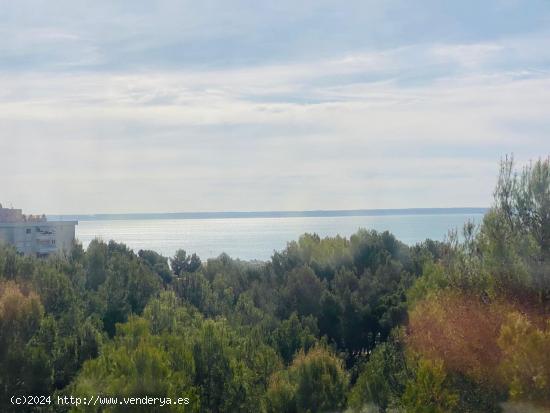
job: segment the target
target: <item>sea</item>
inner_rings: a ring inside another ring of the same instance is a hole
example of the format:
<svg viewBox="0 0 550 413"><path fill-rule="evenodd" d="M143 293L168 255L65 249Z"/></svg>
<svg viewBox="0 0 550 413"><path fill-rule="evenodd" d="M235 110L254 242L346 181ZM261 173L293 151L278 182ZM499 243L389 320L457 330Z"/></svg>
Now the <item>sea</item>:
<svg viewBox="0 0 550 413"><path fill-rule="evenodd" d="M244 213L195 213L92 215L52 216L48 219L77 219L76 236L85 248L95 238L123 243L136 252L142 249L153 250L167 257L173 256L177 249L183 249L190 253L196 253L204 260L225 253L234 258L245 260L268 260L274 252L283 250L289 241L296 240L304 233L315 233L322 237L338 235L348 237L361 228L392 232L400 241L412 246L427 239L445 240L450 230L461 229L466 221L472 221L477 224L481 222L485 208L454 208L449 209L366 210L344 211L317 211Z"/></svg>

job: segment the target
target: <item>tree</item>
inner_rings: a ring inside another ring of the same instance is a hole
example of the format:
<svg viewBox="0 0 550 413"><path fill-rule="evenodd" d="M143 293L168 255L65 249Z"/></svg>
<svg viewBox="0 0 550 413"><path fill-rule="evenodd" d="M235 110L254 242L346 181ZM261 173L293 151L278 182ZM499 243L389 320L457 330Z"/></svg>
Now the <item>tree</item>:
<svg viewBox="0 0 550 413"><path fill-rule="evenodd" d="M318 320L320 334L326 336L331 341L338 345L342 345L342 315L344 311L340 302L332 292L324 290L321 296L320 303L320 312Z"/></svg>
<svg viewBox="0 0 550 413"><path fill-rule="evenodd" d="M86 257L87 280L86 284L87 288L94 290L98 289L100 285L104 282L107 276L108 247L105 243L97 239L93 239L90 243L87 250Z"/></svg>
<svg viewBox="0 0 550 413"><path fill-rule="evenodd" d="M149 268L157 274L162 280L166 285L172 281L172 274L169 267L168 263L168 259L159 254L154 251L148 250L139 250L138 255L143 261L147 263Z"/></svg>
<svg viewBox="0 0 550 413"><path fill-rule="evenodd" d="M59 316L69 313L70 311L74 311L73 307L76 302L76 293L71 282L66 274L61 273L55 269L48 266L40 265L35 272L33 283L47 312Z"/></svg>
<svg viewBox="0 0 550 413"><path fill-rule="evenodd" d="M0 344L1 342L0 350L1 354L9 350L9 344L15 342L24 343L28 342L39 327L43 316L44 310L39 298L34 292L30 291L24 294L17 283L13 282L0 283Z"/></svg>
<svg viewBox="0 0 550 413"><path fill-rule="evenodd" d="M10 396L37 394L48 394L52 380L52 363L44 348L34 344L33 339L38 331L43 320L44 310L37 295L31 291L23 293L19 285L11 281L6 283L0 283L0 411L9 411L14 408L10 403Z"/></svg>
<svg viewBox="0 0 550 413"><path fill-rule="evenodd" d="M311 412L327 412L341 409L345 404L345 398L348 382L348 378L343 366L342 361L327 349L318 345L307 353L303 351L297 354L292 364L287 371L277 373L272 377L268 391L268 412L282 411L302 413Z"/></svg>
<svg viewBox="0 0 550 413"><path fill-rule="evenodd" d="M307 320L302 319L301 320L295 311L288 319L282 321L275 331L272 333L271 338L272 345L276 348L286 364L290 364L296 353L300 350L308 351L316 343L315 332L308 325Z"/></svg>
<svg viewBox="0 0 550 413"><path fill-rule="evenodd" d="M266 411L269 413L298 413L296 402L296 386L289 377L288 371L284 370L285 371L280 371L272 375L269 380L269 385L266 397Z"/></svg>
<svg viewBox="0 0 550 413"><path fill-rule="evenodd" d="M148 321L135 317L117 327L117 334L114 340L106 345L98 358L86 362L74 383L65 391L69 394L84 397L94 394L110 397L170 397L174 399L178 397L190 397L191 402L188 406L182 405L137 405L132 407L132 411L141 412L199 412L200 402L192 383L194 368L192 356L182 338L166 341L167 337L152 335ZM103 406L79 406L76 411L103 411ZM125 412L129 407L122 405L111 406L112 412Z"/></svg>
<svg viewBox="0 0 550 413"><path fill-rule="evenodd" d="M238 364L231 356L232 349L228 341L229 337L223 324L207 321L198 333L193 343L192 352L196 370L194 383L199 390L202 408L205 412L236 411L244 411L240 410L246 402L246 393L241 386L245 386L244 377L240 377Z"/></svg>
<svg viewBox="0 0 550 413"><path fill-rule="evenodd" d="M506 157L502 162L498 182L494 193L496 203L495 208L502 212L505 218L514 229L532 236L540 247L545 257L550 253L550 157L545 159L539 159L535 162L525 166L520 174L514 172L514 164L513 157Z"/></svg>
<svg viewBox="0 0 550 413"><path fill-rule="evenodd" d="M442 361L448 371L461 373L479 382L489 381L498 382L498 378L494 375L500 360L500 352L497 342L501 326L510 307L504 303L484 303L479 297L466 295L455 291L441 291L437 294L416 304L409 314L408 334L406 340L410 349L416 352L426 359Z"/></svg>
<svg viewBox="0 0 550 413"><path fill-rule="evenodd" d="M324 347L317 347L310 350L307 354L303 351L296 356L290 369L290 374L296 386L296 403L299 412L324 412L331 411L342 408L345 403L345 396L347 388L348 379L344 369L342 361Z"/></svg>
<svg viewBox="0 0 550 413"><path fill-rule="evenodd" d="M185 250L179 248L176 252L173 258L171 258L170 263L172 270L176 276L179 276L186 272L194 272L200 269L202 264L200 259L195 253L190 256L188 256Z"/></svg>
<svg viewBox="0 0 550 413"><path fill-rule="evenodd" d="M384 410L392 404L397 404L404 391L408 376L408 371L404 355L399 347L394 342L387 342L377 346L360 372L356 382L350 393L349 400L349 404L355 411L359 411L367 404L372 403Z"/></svg>
<svg viewBox="0 0 550 413"><path fill-rule="evenodd" d="M517 312L509 313L506 321L502 327L498 342L503 354L500 370L509 387L509 393L512 399L526 401L532 401L546 406L550 405L550 355L548 351L550 347L550 320L546 319L546 324L540 328L534 325L524 314Z"/></svg>
<svg viewBox="0 0 550 413"><path fill-rule="evenodd" d="M202 273L197 271L198 272L186 272L184 273L173 281L172 286L178 297L193 305L204 314L211 315L215 312L214 300L211 286L209 282Z"/></svg>
<svg viewBox="0 0 550 413"><path fill-rule="evenodd" d="M303 316L311 315L318 316L320 308L320 299L323 288L321 281L309 267L306 266L293 269L288 275L287 282L282 291L283 299L283 308L281 309L283 314L289 314L294 311Z"/></svg>
<svg viewBox="0 0 550 413"><path fill-rule="evenodd" d="M455 410L459 400L458 395L449 387L445 370L441 361L435 361L420 359L414 377L407 382L405 392L401 401L407 412L414 413L447 413Z"/></svg>
<svg viewBox="0 0 550 413"><path fill-rule="evenodd" d="M183 334L198 327L202 319L199 313L188 306L182 306L179 299L174 292L169 290L160 292L159 296L150 300L143 312L143 316L150 324L151 333L159 335L164 334Z"/></svg>
<svg viewBox="0 0 550 413"><path fill-rule="evenodd" d="M2 244L0 247L2 252L0 262L0 275L7 279L14 279L17 274L18 267L17 263L18 259L17 253L14 247Z"/></svg>
<svg viewBox="0 0 550 413"><path fill-rule="evenodd" d="M491 264L492 269L505 290L513 288L515 294L523 293L527 289L535 290L541 300L550 300L550 277L548 276L550 265L550 158L540 159L524 167L520 174L514 171L514 162L512 157L506 157L501 163L499 178L494 194L495 199L494 206L484 219L482 230L483 236L481 246Z"/></svg>

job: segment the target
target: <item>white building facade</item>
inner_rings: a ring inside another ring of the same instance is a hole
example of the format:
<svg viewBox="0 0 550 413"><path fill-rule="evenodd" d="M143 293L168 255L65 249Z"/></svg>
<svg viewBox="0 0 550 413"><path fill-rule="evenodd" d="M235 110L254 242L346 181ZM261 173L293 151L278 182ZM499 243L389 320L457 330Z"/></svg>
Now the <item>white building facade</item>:
<svg viewBox="0 0 550 413"><path fill-rule="evenodd" d="M29 216L23 215L19 209L7 208L3 208L0 204L0 241L14 246L19 253L27 255L46 256L57 253L65 252L69 251L73 244L75 239L75 226L79 223L76 221L48 221L44 215L40 216Z"/></svg>

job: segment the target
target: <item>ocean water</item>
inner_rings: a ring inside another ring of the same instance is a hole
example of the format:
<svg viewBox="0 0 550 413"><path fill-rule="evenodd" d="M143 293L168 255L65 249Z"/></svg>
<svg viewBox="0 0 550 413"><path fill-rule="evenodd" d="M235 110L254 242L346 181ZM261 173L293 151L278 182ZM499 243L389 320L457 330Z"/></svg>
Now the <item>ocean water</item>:
<svg viewBox="0 0 550 413"><path fill-rule="evenodd" d="M468 219L479 224L483 215L479 213L461 213L441 214L365 216L254 218L187 219L129 219L80 221L76 229L76 235L85 248L95 237L107 241L112 239L125 244L136 252L140 249L148 249L156 251L165 256L172 256L177 249L183 248L189 253L195 252L203 259L215 257L224 252L235 258L247 260L268 260L274 252L284 249L288 241L297 240L302 233L316 233L322 237L339 235L348 237L360 228L373 229L380 231L388 230L404 243L411 245L429 238L436 240L443 240L451 229L460 229Z"/></svg>

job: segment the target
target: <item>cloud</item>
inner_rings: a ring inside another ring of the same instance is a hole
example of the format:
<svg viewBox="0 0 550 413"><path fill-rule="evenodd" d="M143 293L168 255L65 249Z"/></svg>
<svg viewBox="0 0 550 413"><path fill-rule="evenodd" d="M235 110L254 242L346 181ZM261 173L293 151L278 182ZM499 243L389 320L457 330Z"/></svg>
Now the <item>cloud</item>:
<svg viewBox="0 0 550 413"><path fill-rule="evenodd" d="M521 162L549 153L549 55L542 46L550 39L546 30L532 24L534 17L519 15L512 29L493 23L473 38L461 26L466 15L459 9L452 20L435 3L428 9L409 9L401 2L355 4L348 10L327 1L293 6L286 2L244 9L205 2L204 7L166 1L153 8L149 2L137 2L130 10L102 2L78 23L71 19L80 7L70 6L67 19L42 10L13 15L11 21L0 20L0 30L5 36L0 76L0 184L3 199L32 212L73 213L214 210L247 210L465 206L488 206L500 156L513 151ZM384 29L377 20L392 16L412 33L403 40L402 33ZM494 1L479 12L504 13L503 21L519 7ZM452 34L440 36L442 21L426 27L427 18L442 18ZM322 25L328 22L338 24L330 34ZM372 8L372 16L359 13L363 7Z"/></svg>

